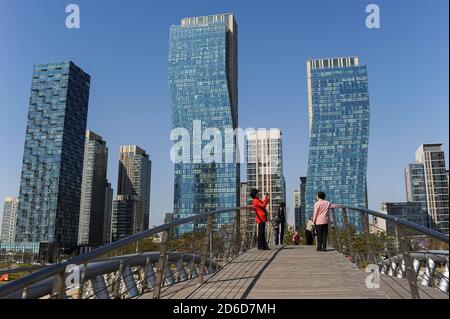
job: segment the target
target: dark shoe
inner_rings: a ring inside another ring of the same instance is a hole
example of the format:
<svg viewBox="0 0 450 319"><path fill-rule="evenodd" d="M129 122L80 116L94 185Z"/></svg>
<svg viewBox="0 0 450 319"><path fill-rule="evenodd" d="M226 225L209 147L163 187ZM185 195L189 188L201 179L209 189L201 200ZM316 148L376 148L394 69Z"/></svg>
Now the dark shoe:
<svg viewBox="0 0 450 319"><path fill-rule="evenodd" d="M321 249L317 248L316 251L323 251Z"/></svg>

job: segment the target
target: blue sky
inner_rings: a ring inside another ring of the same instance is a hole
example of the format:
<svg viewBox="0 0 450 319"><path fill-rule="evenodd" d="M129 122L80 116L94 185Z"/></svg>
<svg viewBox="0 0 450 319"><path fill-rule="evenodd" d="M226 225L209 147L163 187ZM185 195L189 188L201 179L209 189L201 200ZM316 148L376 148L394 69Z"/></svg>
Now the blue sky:
<svg viewBox="0 0 450 319"><path fill-rule="evenodd" d="M306 174L308 154L308 122L305 60L309 58L357 55L368 68L371 109L371 125L368 174L369 206L377 211L382 201L405 201L405 192L403 168L414 159L415 151L421 143L443 142L448 163L449 94L448 0L423 1L337 0L308 1L266 0L224 1L202 0L189 1L153 0L112 1L62 0L0 0L0 180L0 198L18 194L32 69L32 64L72 60L92 76L88 127L105 138L109 146L108 176L116 190L119 145L136 143L148 151L153 162L151 205L151 224L162 224L164 213L172 211L173 191L173 165L169 158L171 124L170 119L167 78L168 34L170 25L178 24L181 18L227 12L235 13L239 28L239 91L240 127L277 127L283 130L284 162L290 217L293 217L293 189L298 188L299 177ZM71 3L79 4L81 12L81 29L71 31L65 27L65 6ZM365 6L371 3L379 4L381 12L381 29L366 29L365 24Z"/></svg>

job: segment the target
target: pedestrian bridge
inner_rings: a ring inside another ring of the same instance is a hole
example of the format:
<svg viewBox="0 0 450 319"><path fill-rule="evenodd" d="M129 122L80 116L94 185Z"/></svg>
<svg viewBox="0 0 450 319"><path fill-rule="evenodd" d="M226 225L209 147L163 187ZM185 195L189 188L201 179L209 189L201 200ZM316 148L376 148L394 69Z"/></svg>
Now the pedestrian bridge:
<svg viewBox="0 0 450 319"><path fill-rule="evenodd" d="M313 299L319 298L348 299L448 299L448 236L409 222L369 210L342 206L331 213L330 247L327 252L316 251L314 246L298 245L271 246L271 250L260 251L254 248L255 238L254 226L241 221L240 217L251 207L218 210L201 216L197 215L152 229L99 248L91 252L39 270L0 288L0 298L21 298L134 299ZM376 233L369 229L368 215L386 219L386 223L395 229L395 234ZM197 227L192 232L179 236L174 236L174 231L178 225L196 222ZM230 212L234 214L233 223L227 226L215 225L216 216ZM348 214L360 214L364 230L358 231L348 223ZM162 242L155 247L151 236L163 233Z"/></svg>

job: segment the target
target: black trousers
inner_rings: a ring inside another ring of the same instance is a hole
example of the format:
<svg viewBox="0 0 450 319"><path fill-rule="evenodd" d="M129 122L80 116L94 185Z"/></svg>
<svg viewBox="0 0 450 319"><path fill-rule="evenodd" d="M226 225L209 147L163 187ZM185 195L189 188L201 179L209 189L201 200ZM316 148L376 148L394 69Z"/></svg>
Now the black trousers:
<svg viewBox="0 0 450 319"><path fill-rule="evenodd" d="M316 225L317 237L317 249L322 251L326 251L327 246L328 228L328 224L323 224L321 225Z"/></svg>
<svg viewBox="0 0 450 319"><path fill-rule="evenodd" d="M277 226L275 230L275 245L279 245L277 244L283 245L283 242L285 230L285 223L283 222L279 222L278 224L277 222Z"/></svg>
<svg viewBox="0 0 450 319"><path fill-rule="evenodd" d="M314 239L313 232L308 230L306 230L306 245L313 245L314 241Z"/></svg>
<svg viewBox="0 0 450 319"><path fill-rule="evenodd" d="M267 249L268 247L266 240L265 231L266 226L266 222L261 222L263 223L258 224L258 249L261 250Z"/></svg>

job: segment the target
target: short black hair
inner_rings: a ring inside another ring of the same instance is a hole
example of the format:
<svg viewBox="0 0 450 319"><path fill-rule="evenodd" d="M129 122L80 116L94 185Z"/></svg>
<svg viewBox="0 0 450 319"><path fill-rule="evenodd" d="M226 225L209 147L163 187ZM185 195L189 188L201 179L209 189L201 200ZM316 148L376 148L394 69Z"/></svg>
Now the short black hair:
<svg viewBox="0 0 450 319"><path fill-rule="evenodd" d="M286 203L284 202L282 202L278 205L281 207L285 207L286 205Z"/></svg>
<svg viewBox="0 0 450 319"><path fill-rule="evenodd" d="M317 197L320 199L324 200L326 198L326 194L323 192L321 191L317 193Z"/></svg>
<svg viewBox="0 0 450 319"><path fill-rule="evenodd" d="M254 199L258 197L259 190L257 189L252 189L250 192L250 196L253 200Z"/></svg>

